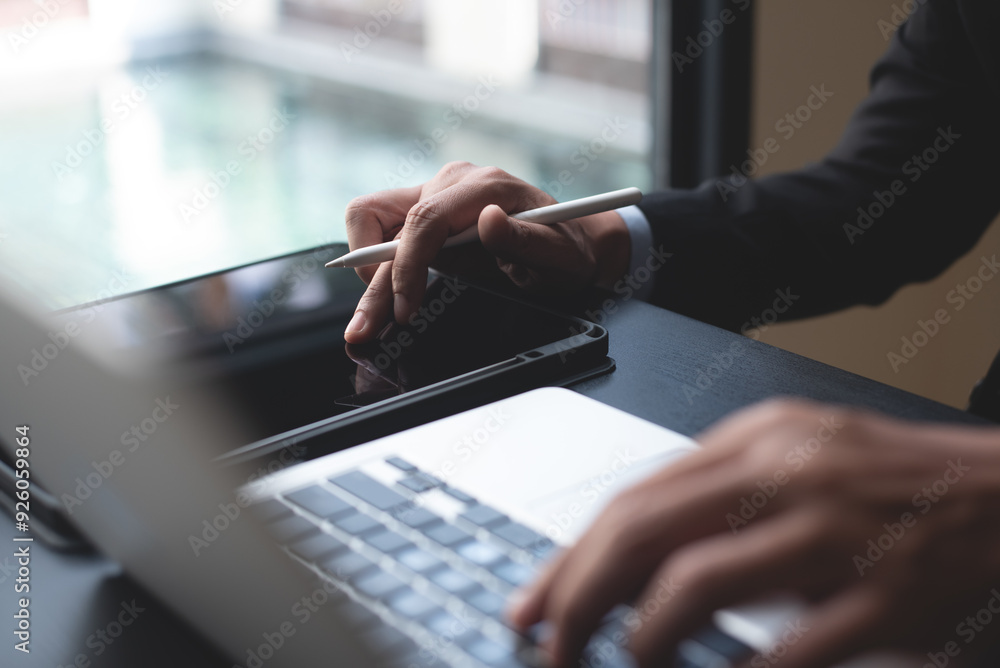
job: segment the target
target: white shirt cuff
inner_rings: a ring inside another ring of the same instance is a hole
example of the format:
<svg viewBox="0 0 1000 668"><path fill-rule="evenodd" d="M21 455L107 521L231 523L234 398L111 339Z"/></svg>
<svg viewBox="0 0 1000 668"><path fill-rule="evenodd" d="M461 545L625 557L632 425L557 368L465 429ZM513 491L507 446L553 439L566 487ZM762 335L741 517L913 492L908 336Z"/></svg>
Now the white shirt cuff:
<svg viewBox="0 0 1000 668"><path fill-rule="evenodd" d="M631 244L629 275L634 278L638 278L637 271L638 267L645 267L650 250L653 244L653 236L650 224L644 214L637 206L633 205L615 210L623 219L629 232ZM634 298L646 301L652 292L653 282L649 272L643 272L649 278L640 284L633 294Z"/></svg>

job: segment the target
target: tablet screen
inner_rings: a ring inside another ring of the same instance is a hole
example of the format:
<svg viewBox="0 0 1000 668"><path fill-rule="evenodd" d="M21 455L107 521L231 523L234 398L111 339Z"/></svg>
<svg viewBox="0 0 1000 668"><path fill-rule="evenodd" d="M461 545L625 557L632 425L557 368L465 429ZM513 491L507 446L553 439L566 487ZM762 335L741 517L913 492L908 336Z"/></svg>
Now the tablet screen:
<svg viewBox="0 0 1000 668"><path fill-rule="evenodd" d="M324 269L323 264L345 250L341 245L291 255L63 312L60 318L80 329L97 326L123 354L136 350L152 351L188 367L186 375L204 386L228 393L250 418L251 435L259 439L345 413L490 366L508 363L520 354L580 333L580 326L572 320L486 292L452 278L432 274L423 305L407 325L388 324L375 341L361 346L344 344L343 332L365 287L352 269Z"/></svg>

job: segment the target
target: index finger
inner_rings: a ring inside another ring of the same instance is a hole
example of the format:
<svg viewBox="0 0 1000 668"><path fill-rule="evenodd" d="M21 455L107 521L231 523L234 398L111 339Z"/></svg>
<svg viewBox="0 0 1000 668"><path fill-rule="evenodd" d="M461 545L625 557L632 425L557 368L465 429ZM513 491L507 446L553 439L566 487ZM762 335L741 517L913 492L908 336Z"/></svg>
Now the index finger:
<svg viewBox="0 0 1000 668"><path fill-rule="evenodd" d="M345 214L345 218L349 247L351 251L393 239L402 227L408 213L419 200L421 193L421 186L414 186L378 192L356 198L348 204ZM366 283L370 283L379 265L370 265L356 268L356 272Z"/></svg>
<svg viewBox="0 0 1000 668"><path fill-rule="evenodd" d="M422 301L426 285L428 268L448 237L478 224L480 214L487 205L496 204L507 211L533 208L541 202L550 203L542 192L526 198L524 188L514 187L511 177L494 168L481 168L475 177L451 185L420 201L408 212L393 263L392 280L395 306L394 311L397 322L404 323Z"/></svg>

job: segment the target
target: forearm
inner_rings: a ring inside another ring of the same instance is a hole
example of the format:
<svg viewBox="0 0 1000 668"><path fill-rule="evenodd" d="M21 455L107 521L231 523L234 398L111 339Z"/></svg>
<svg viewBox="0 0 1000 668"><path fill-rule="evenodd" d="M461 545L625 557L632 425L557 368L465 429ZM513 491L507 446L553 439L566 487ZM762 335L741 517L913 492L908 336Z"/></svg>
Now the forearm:
<svg viewBox="0 0 1000 668"><path fill-rule="evenodd" d="M776 290L789 290L800 297L783 317L806 317L852 305L881 303L903 284L931 278L972 247L997 210L997 168L993 154L999 144L993 120L998 104L965 38L955 9L946 3L930 3L914 17L873 72L872 92L855 114L840 144L820 163L798 171L747 182L740 177L708 181L696 190L659 193L644 198L641 208L650 220L657 243L674 255L658 274L652 300L676 311L734 330L772 306Z"/></svg>

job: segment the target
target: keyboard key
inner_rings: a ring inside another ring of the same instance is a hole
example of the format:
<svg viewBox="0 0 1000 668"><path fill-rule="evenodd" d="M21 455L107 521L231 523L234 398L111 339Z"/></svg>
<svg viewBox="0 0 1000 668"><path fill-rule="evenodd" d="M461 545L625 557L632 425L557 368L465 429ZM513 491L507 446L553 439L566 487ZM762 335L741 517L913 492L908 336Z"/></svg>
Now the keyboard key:
<svg viewBox="0 0 1000 668"><path fill-rule="evenodd" d="M406 590L394 596L387 601L387 606L398 614L409 619L418 619L428 615L432 612L441 609L438 605L426 597L412 590Z"/></svg>
<svg viewBox="0 0 1000 668"><path fill-rule="evenodd" d="M328 555L345 549L346 547L342 542L331 536L325 533L320 532L294 542L288 546L292 552L306 561L315 562Z"/></svg>
<svg viewBox="0 0 1000 668"><path fill-rule="evenodd" d="M440 524L429 528L425 528L421 531L429 538L446 547L452 547L473 538L470 534L459 528L450 524Z"/></svg>
<svg viewBox="0 0 1000 668"><path fill-rule="evenodd" d="M467 603L489 617L500 618L504 610L505 604L505 599L499 595L486 589L482 589L464 598Z"/></svg>
<svg viewBox="0 0 1000 668"><path fill-rule="evenodd" d="M625 640L620 644L600 634L593 636L584 651L584 661L593 664L598 663L609 668L630 668L635 665L633 660L624 646ZM668 664L677 668L726 668L734 668L735 664L731 664L727 662L719 663L712 660L705 662L700 661L694 664L676 663Z"/></svg>
<svg viewBox="0 0 1000 668"><path fill-rule="evenodd" d="M349 551L344 551L327 558L320 565L322 569L342 581L349 581L358 576L367 572L375 567L374 563L358 553Z"/></svg>
<svg viewBox="0 0 1000 668"><path fill-rule="evenodd" d="M478 586L477 582L464 574L457 571L450 567L447 567L434 572L427 578L450 594L461 596L464 593L472 590Z"/></svg>
<svg viewBox="0 0 1000 668"><path fill-rule="evenodd" d="M408 503L407 499L393 490L360 471L354 471L331 478L330 482L343 489L380 510L387 511L398 506Z"/></svg>
<svg viewBox="0 0 1000 668"><path fill-rule="evenodd" d="M753 653L752 649L740 641L725 633L713 625L709 625L692 635L690 639L718 653L735 662L745 659Z"/></svg>
<svg viewBox="0 0 1000 668"><path fill-rule="evenodd" d="M391 554L402 549L414 545L398 533L385 529L380 531L366 534L363 538L364 541L376 549L387 554Z"/></svg>
<svg viewBox="0 0 1000 668"><path fill-rule="evenodd" d="M446 485L441 488L443 492L451 496L462 503L471 504L477 503L476 502L475 498L465 493L450 486Z"/></svg>
<svg viewBox="0 0 1000 668"><path fill-rule="evenodd" d="M386 459L385 461L391 465L405 472L410 473L418 471L418 468L400 457L394 456Z"/></svg>
<svg viewBox="0 0 1000 668"><path fill-rule="evenodd" d="M521 524L513 522L509 522L488 529L492 534L508 542L521 549L534 553L544 552L554 547L552 541L531 529Z"/></svg>
<svg viewBox="0 0 1000 668"><path fill-rule="evenodd" d="M362 593L376 600L383 600L390 594L406 586L404 582L390 573L383 571L377 571L357 578L353 583L356 589Z"/></svg>
<svg viewBox="0 0 1000 668"><path fill-rule="evenodd" d="M334 521L334 525L346 532L352 535L359 536L383 528L382 524L368 516L355 511L351 514Z"/></svg>
<svg viewBox="0 0 1000 668"><path fill-rule="evenodd" d="M531 582L537 577L537 573L532 569L524 565L508 560L490 569L491 571L497 577L515 587L520 587Z"/></svg>
<svg viewBox="0 0 1000 668"><path fill-rule="evenodd" d="M345 514L354 509L348 503L326 490L318 486L311 486L286 495L287 498L297 505L322 518L332 518Z"/></svg>
<svg viewBox="0 0 1000 668"><path fill-rule="evenodd" d="M442 518L434 513L423 508L413 507L407 507L403 509L398 509L392 514L396 519L410 527L418 528L428 527L443 522Z"/></svg>
<svg viewBox="0 0 1000 668"><path fill-rule="evenodd" d="M441 610L423 621L424 626L446 640L453 641L458 641L462 638L466 637L472 630L469 626L447 611Z"/></svg>
<svg viewBox="0 0 1000 668"><path fill-rule="evenodd" d="M422 473L415 473L396 482L406 488L416 493L423 493L439 486L441 482L432 476Z"/></svg>
<svg viewBox="0 0 1000 668"><path fill-rule="evenodd" d="M292 511L288 506L276 499L267 499L252 506L252 512L264 522L270 522L285 516L292 514Z"/></svg>
<svg viewBox="0 0 1000 668"><path fill-rule="evenodd" d="M460 516L464 519L478 526L486 528L508 521L506 515L490 507L479 504L466 509Z"/></svg>
<svg viewBox="0 0 1000 668"><path fill-rule="evenodd" d="M675 665L681 668L698 668L705 666L728 668L738 665L732 662L723 655L713 649L691 640L687 639L680 642L677 648Z"/></svg>
<svg viewBox="0 0 1000 668"><path fill-rule="evenodd" d="M282 518L269 525L268 529L277 541L283 543L288 543L294 540L319 531L318 527L313 523L300 515L292 514L292 515Z"/></svg>
<svg viewBox="0 0 1000 668"><path fill-rule="evenodd" d="M537 558L543 561L548 561L553 558L560 548L552 540L547 542L542 542L537 544L534 549L530 550Z"/></svg>
<svg viewBox="0 0 1000 668"><path fill-rule="evenodd" d="M396 558L399 562L414 572L422 574L428 573L442 566L445 562L432 554L416 547L413 547L398 554Z"/></svg>
<svg viewBox="0 0 1000 668"><path fill-rule="evenodd" d="M521 665L516 658L514 648L508 648L482 636L480 633L477 637L464 643L465 651L476 659L489 666L498 668L517 667Z"/></svg>
<svg viewBox="0 0 1000 668"><path fill-rule="evenodd" d="M489 569L506 559L505 555L492 546L477 540L460 544L455 550L458 554L476 565Z"/></svg>

